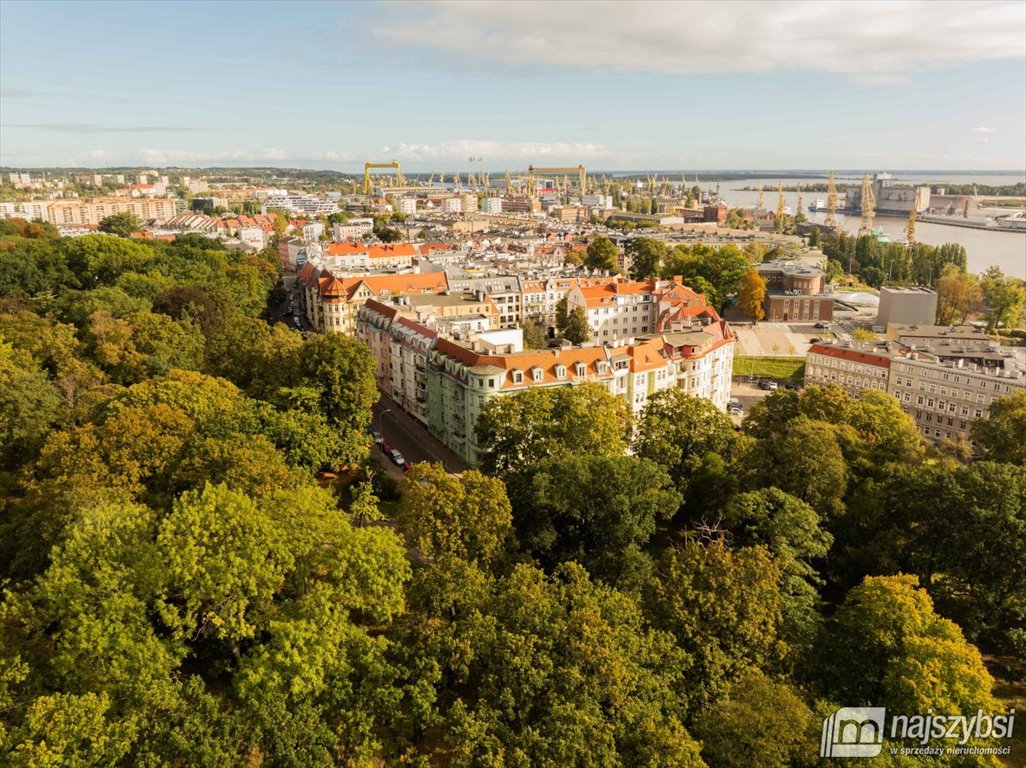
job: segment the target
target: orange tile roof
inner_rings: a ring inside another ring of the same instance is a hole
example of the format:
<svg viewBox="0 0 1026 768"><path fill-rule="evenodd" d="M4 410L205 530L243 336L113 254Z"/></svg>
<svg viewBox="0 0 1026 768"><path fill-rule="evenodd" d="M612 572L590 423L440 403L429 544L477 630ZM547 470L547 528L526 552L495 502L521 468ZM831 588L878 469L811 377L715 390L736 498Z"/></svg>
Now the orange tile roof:
<svg viewBox="0 0 1026 768"><path fill-rule="evenodd" d="M863 352L853 349L821 344L814 344L809 349L809 353L817 353L854 362L858 362L884 368L890 368L891 360L888 356L867 352Z"/></svg>
<svg viewBox="0 0 1026 768"><path fill-rule="evenodd" d="M419 255L416 246L411 243L402 243L379 245L369 245L357 242L336 242L328 245L327 252L331 256L349 255L367 253L370 258L385 258L397 256L408 256L413 257Z"/></svg>
<svg viewBox="0 0 1026 768"><path fill-rule="evenodd" d="M631 357L631 371L638 373L662 368L666 363L666 358L663 352L663 342L659 337L642 341L627 348L627 352Z"/></svg>

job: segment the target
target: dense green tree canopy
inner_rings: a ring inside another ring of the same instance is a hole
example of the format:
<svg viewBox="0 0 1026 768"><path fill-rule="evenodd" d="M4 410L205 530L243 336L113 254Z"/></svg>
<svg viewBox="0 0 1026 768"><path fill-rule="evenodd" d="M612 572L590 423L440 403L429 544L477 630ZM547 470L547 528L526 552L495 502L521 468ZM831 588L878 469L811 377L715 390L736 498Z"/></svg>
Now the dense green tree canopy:
<svg viewBox="0 0 1026 768"><path fill-rule="evenodd" d="M618 249L612 241L603 236L597 236L589 243L583 263L590 268L614 273L617 269Z"/></svg>
<svg viewBox="0 0 1026 768"><path fill-rule="evenodd" d="M376 395L371 354L343 335L310 338L264 319L280 292L277 253L230 253L216 240L189 234L167 243L100 235L62 240L47 226L4 220L0 230L0 764L110 766L509 766L767 766L812 764L824 716L843 704L876 704L910 712L999 712L1011 705L982 662L1001 674L1026 647L1026 501L1021 396L998 400L974 434L976 455L924 448L912 421L888 394L870 391L854 399L835 387L776 392L752 408L742 431L709 403L673 390L655 394L638 424L631 424L625 402L601 384L537 389L488 401L477 427L484 472L450 473L440 465L415 464L400 483L370 455L367 432ZM630 245L639 276L680 274L715 301L734 292L741 267L784 250L678 247L640 238ZM964 255L951 248L884 249L864 238L826 237L845 266L912 275L964 268ZM556 315L562 333L571 322L564 302ZM992 302L1008 287L989 275Z"/></svg>
<svg viewBox="0 0 1026 768"><path fill-rule="evenodd" d="M534 388L509 396L489 400L480 414L476 427L479 445L489 448L483 463L486 470L503 476L527 469L542 459L574 453L615 456L623 453L627 443L627 413L623 400L613 395L602 384L585 384L573 387Z"/></svg>
<svg viewBox="0 0 1026 768"><path fill-rule="evenodd" d="M615 582L643 565L645 558L642 550L655 533L657 523L673 516L680 505L680 496L672 487L669 475L662 467L651 461L622 456L576 454L540 462L527 477L513 485L516 490L515 522L521 543L547 565L573 560L585 566L593 577Z"/></svg>

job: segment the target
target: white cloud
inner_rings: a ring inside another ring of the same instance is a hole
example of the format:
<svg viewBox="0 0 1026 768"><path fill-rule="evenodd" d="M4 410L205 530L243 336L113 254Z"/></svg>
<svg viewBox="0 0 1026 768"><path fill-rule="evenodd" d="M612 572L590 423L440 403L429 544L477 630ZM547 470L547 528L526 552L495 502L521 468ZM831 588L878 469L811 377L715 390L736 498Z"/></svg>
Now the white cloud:
<svg viewBox="0 0 1026 768"><path fill-rule="evenodd" d="M364 20L375 39L406 49L432 48L456 61L479 60L504 63L518 72L555 66L589 72L639 72L671 74L821 70L855 76L877 84L912 73L972 61L1026 57L1026 4L1016 0L984 0L956 3L843 0L836 2L663 2L648 0L633 2L490 2L486 0L436 0L404 4L384 4L382 14Z"/></svg>
<svg viewBox="0 0 1026 768"><path fill-rule="evenodd" d="M995 133L997 129L993 128L984 126L973 127L972 132L978 134L984 134Z"/></svg>

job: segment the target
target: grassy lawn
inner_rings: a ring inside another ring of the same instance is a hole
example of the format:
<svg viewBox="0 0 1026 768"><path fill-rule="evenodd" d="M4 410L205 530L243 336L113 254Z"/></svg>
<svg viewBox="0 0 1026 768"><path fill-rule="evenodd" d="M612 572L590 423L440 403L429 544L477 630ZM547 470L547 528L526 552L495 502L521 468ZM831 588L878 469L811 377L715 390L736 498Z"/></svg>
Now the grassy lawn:
<svg viewBox="0 0 1026 768"><path fill-rule="evenodd" d="M777 380L787 380L800 381L804 375L805 362L803 358L785 357L735 356L733 363L733 375L753 375L757 378L765 378Z"/></svg>

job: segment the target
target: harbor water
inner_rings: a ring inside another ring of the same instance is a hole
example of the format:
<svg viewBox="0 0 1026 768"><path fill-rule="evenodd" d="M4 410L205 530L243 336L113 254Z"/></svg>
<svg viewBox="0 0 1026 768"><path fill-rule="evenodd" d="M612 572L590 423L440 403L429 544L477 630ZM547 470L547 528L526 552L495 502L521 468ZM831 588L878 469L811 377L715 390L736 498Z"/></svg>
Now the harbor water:
<svg viewBox="0 0 1026 768"><path fill-rule="evenodd" d="M995 264L1006 274L1026 279L1026 232L991 231L924 222L916 222L916 237L919 242L934 245L959 242L967 250L967 267L970 272L980 273ZM763 178L719 181L721 197L732 207L752 208L757 204L758 192L754 190L760 183L763 187L763 207L774 212L777 207L777 184L781 182L784 187L824 183L826 179ZM1021 176L978 176L932 174L928 176L893 174L900 183L932 183L997 185L1018 183L1023 180ZM905 218L880 216L874 219L874 228L887 232L892 241L904 240L906 223ZM826 212L809 213L808 206L818 199L826 199L826 192L802 191L802 209L810 221L821 223L826 219ZM847 216L837 213L838 224L847 232L857 233L861 223L860 216ZM794 211L796 206L796 192L784 192L784 203ZM716 182L700 181L704 190L715 189ZM838 177L838 183L858 183L859 180ZM752 187L750 192L743 187Z"/></svg>

